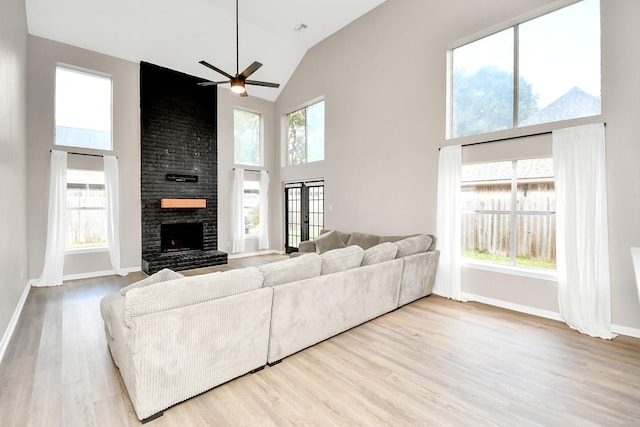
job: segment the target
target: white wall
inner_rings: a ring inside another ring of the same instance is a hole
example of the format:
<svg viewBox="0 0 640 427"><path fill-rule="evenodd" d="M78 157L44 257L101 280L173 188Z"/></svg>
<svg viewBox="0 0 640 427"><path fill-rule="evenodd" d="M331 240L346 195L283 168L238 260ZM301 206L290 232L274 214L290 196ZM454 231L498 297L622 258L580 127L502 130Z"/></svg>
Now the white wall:
<svg viewBox="0 0 640 427"><path fill-rule="evenodd" d="M436 232L436 186L438 147L475 140L449 141L445 139L447 49L455 41L551 3L547 0L451 0L446 2L415 0L388 0L380 6L342 30L310 49L276 102L276 114L280 117L302 103L320 96L325 96L326 141L325 162L281 169L283 180L312 176L325 178L325 206L334 208L326 213L326 228L387 234ZM640 329L640 306L636 293L629 247L640 244L640 170L637 166L640 150L638 126L640 114L640 52L636 46L640 31L635 20L640 14L640 3L635 0L602 0L602 116L597 120L607 122L607 149L612 310L613 324ZM555 282L466 269L463 273L463 290L510 304L520 304L540 310L557 311ZM526 156L540 144L548 144L550 140L521 139L516 148L489 144L477 149L473 155ZM276 129L278 141L283 139L281 127ZM517 135L522 131L509 131L508 136ZM572 120L567 126L585 122ZM550 130L547 125L533 131Z"/></svg>
<svg viewBox="0 0 640 427"><path fill-rule="evenodd" d="M21 300L21 295L25 289L28 281L27 270L27 236L26 217L27 207L26 194L27 190L26 179L26 96L27 30L24 0L3 1L0 19L0 201L0 360L4 351L12 318Z"/></svg>
<svg viewBox="0 0 640 427"><path fill-rule="evenodd" d="M28 36L28 68L27 79L29 86L27 91L28 147L28 179L29 275L33 280L41 274L46 243L50 150L54 148L54 124L55 68L57 64L65 64L111 75L113 95L113 155L118 156L120 189L121 265L123 269L139 270L141 261L140 137L139 88L139 65L134 63L34 36ZM70 255L65 256L64 276L73 276L112 271L107 252ZM70 167L94 169L102 169L101 159L93 157L69 155L68 161ZM95 150L64 148L75 152L104 153Z"/></svg>

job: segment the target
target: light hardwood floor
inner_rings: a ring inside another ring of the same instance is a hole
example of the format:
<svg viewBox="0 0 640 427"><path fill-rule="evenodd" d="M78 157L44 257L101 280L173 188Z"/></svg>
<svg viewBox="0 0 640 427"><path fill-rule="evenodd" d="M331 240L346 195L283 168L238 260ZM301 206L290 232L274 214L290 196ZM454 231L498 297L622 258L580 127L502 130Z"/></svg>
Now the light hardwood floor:
<svg viewBox="0 0 640 427"><path fill-rule="evenodd" d="M284 359L281 363L230 382L164 411L164 416L147 424L151 426L286 426L291 425L500 426L640 426L640 339L620 336L610 342L581 335L561 323L474 303L459 303L432 295ZM109 277L68 282L58 288L32 288L0 369L0 426L139 426L117 370L110 359L98 307L101 297L145 276L137 272L125 278ZM271 262L281 257L269 256L231 261L229 266L196 270L192 274Z"/></svg>

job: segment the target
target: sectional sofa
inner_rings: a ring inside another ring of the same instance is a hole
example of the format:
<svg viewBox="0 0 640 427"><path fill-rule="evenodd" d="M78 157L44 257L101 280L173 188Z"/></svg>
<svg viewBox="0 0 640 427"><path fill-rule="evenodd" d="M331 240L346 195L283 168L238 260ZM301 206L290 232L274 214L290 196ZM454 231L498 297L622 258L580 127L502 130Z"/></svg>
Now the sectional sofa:
<svg viewBox="0 0 640 427"><path fill-rule="evenodd" d="M119 370L138 418L145 421L162 414L164 409L247 373L275 364L290 355L431 293L439 254L432 246L433 236L424 234L392 242L383 242L365 249L357 245L350 245L320 253L309 253L267 265L187 277L166 269L103 298L100 307L109 349L113 360Z"/></svg>

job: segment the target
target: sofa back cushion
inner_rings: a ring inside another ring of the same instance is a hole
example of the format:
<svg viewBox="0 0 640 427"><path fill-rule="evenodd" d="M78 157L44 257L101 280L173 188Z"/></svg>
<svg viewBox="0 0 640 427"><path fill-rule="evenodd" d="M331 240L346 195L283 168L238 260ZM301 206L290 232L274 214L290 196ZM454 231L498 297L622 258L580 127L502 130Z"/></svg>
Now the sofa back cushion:
<svg viewBox="0 0 640 427"><path fill-rule="evenodd" d="M239 269L194 276L190 276L129 290L125 298L125 324L130 327L133 318L147 314L193 305L203 302L262 288L263 274L255 267Z"/></svg>
<svg viewBox="0 0 640 427"><path fill-rule="evenodd" d="M364 254L364 250L358 246L354 245L344 248L331 250L321 255L322 261L321 274L324 275L359 267L361 265Z"/></svg>
<svg viewBox="0 0 640 427"><path fill-rule="evenodd" d="M362 261L362 266L374 264L390 260L395 258L398 250L398 247L394 244L390 242L384 242L386 243L381 243L370 248L365 250Z"/></svg>
<svg viewBox="0 0 640 427"><path fill-rule="evenodd" d="M314 242L316 247L317 252L321 254L334 249L343 248L346 246L343 240L340 236L337 231L331 231L322 234L315 238Z"/></svg>
<svg viewBox="0 0 640 427"><path fill-rule="evenodd" d="M410 237L392 243L398 247L398 251L395 258L399 258L414 254L421 252L425 252L430 247L432 240L431 236L427 234L423 234Z"/></svg>
<svg viewBox="0 0 640 427"><path fill-rule="evenodd" d="M261 266L260 270L264 276L264 287L271 287L291 282L319 276L321 271L321 267L322 261L320 255L313 253L309 253L303 255Z"/></svg>
<svg viewBox="0 0 640 427"><path fill-rule="evenodd" d="M376 245L380 242L380 237L377 235L355 232L350 235L347 246L355 245L359 246L365 250L370 248Z"/></svg>
<svg viewBox="0 0 640 427"><path fill-rule="evenodd" d="M120 289L120 294L124 296L129 290L147 286L157 283L180 278L185 277L179 273L169 269L163 269L143 279Z"/></svg>

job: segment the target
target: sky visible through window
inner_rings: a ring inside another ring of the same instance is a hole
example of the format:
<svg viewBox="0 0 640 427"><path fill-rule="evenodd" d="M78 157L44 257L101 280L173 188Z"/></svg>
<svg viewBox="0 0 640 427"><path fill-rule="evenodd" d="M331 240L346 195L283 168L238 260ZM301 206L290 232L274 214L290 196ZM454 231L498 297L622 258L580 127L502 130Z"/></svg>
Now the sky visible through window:
<svg viewBox="0 0 640 427"><path fill-rule="evenodd" d="M62 67L56 67L56 76L55 120L56 128L56 145L63 145L110 150L111 146L112 98L111 81L109 77L100 76Z"/></svg>
<svg viewBox="0 0 640 427"><path fill-rule="evenodd" d="M538 108L543 108L570 91L575 86L596 97L600 97L600 7L599 0L584 0L520 24L519 29L519 76L533 85L533 91L538 97ZM473 74L489 64L507 72L513 73L513 29L509 28L480 40L455 49L454 67L468 75ZM487 51L492 54L487 58Z"/></svg>

